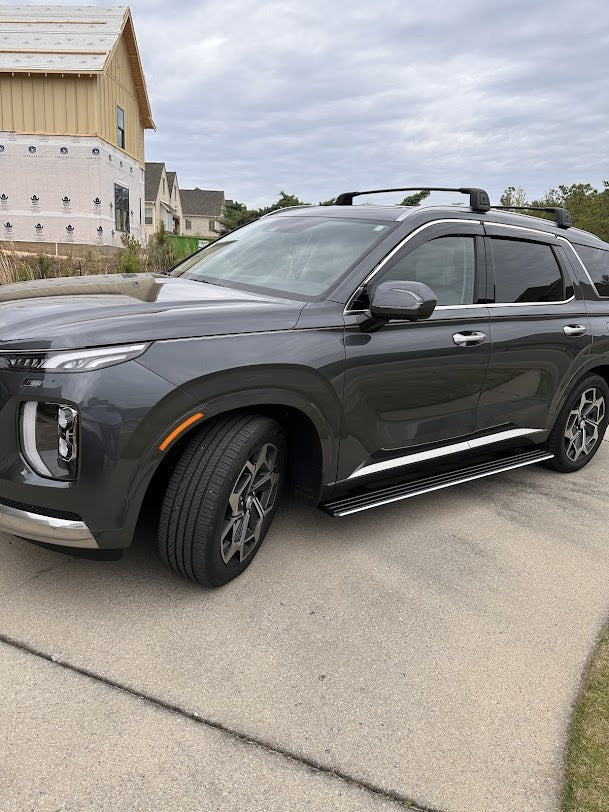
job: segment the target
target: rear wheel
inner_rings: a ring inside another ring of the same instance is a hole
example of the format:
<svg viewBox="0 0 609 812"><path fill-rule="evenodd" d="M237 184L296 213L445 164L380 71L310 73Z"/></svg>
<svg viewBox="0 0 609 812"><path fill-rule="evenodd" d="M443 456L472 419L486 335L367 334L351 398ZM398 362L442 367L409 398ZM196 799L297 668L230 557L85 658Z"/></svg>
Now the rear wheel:
<svg viewBox="0 0 609 812"><path fill-rule="evenodd" d="M599 449L607 428L609 417L609 388L605 380L597 375L590 375L583 379L575 388L567 400L556 421L548 440L548 447L555 457L547 462L548 466L560 472L567 473L581 469L592 459Z"/></svg>
<svg viewBox="0 0 609 812"><path fill-rule="evenodd" d="M252 561L264 538L274 515L285 472L285 440L281 427L272 419L252 414L240 414L217 419L196 433L182 454L169 481L161 510L159 533L159 549L166 563L177 572L205 586L214 587L223 585L243 572Z"/></svg>

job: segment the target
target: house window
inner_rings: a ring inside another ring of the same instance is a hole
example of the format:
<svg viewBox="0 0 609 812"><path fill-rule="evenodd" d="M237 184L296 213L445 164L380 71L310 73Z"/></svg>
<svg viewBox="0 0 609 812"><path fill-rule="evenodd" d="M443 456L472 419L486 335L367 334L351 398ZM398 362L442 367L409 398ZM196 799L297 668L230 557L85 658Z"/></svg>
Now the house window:
<svg viewBox="0 0 609 812"><path fill-rule="evenodd" d="M166 182L164 178L162 180L163 194L166 194Z"/></svg>
<svg viewBox="0 0 609 812"><path fill-rule="evenodd" d="M213 232L214 230L215 232L216 223L215 225L215 220L211 219L209 221L209 230Z"/></svg>
<svg viewBox="0 0 609 812"><path fill-rule="evenodd" d="M124 114L124 110L119 106L117 106L117 140L118 146L124 149L125 147L125 131Z"/></svg>
<svg viewBox="0 0 609 812"><path fill-rule="evenodd" d="M130 229L129 218L129 189L116 183L114 186L115 208L115 227L117 231L129 233Z"/></svg>
<svg viewBox="0 0 609 812"><path fill-rule="evenodd" d="M149 207L145 207L145 224L148 225L154 225L153 209Z"/></svg>
<svg viewBox="0 0 609 812"><path fill-rule="evenodd" d="M190 219L186 219L185 222L185 229L188 230L192 230L192 223Z"/></svg>

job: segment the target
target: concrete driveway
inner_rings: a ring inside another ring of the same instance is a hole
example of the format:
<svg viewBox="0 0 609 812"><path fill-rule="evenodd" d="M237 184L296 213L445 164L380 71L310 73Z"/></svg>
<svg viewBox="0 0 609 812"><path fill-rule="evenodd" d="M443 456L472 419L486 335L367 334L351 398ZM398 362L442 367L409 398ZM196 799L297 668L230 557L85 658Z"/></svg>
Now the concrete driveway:
<svg viewBox="0 0 609 812"><path fill-rule="evenodd" d="M60 556L5 535L0 540L0 810L379 810L403 807L409 799L417 807L458 812L558 809L563 752L572 708L588 656L609 612L609 443L582 473L565 477L535 466L338 520L302 507L284 507L256 560L245 575L220 591L208 592L177 578L159 564L145 532L120 563L95 563Z"/></svg>

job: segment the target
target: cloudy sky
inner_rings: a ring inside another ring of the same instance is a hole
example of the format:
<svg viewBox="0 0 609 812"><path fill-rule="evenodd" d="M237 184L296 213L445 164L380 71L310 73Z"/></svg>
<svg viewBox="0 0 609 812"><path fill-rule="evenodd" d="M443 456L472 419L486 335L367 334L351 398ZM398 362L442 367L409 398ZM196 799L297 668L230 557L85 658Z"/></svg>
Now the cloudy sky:
<svg viewBox="0 0 609 812"><path fill-rule="evenodd" d="M178 172L180 186L225 189L227 196L255 206L272 201L283 188L309 202L329 198L342 190L421 184L484 186L496 200L507 185L524 186L531 198L560 183L589 182L597 186L609 175L609 4L604 0L430 0L215 0L133 0L131 5L157 130L147 135L147 160L162 161Z"/></svg>

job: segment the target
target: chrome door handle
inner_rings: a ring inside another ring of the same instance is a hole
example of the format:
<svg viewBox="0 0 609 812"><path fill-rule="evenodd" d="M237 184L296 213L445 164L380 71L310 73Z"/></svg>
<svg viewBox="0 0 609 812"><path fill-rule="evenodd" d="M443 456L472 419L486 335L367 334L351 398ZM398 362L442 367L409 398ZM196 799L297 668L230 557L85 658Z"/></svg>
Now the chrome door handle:
<svg viewBox="0 0 609 812"><path fill-rule="evenodd" d="M486 339L486 334L481 332L473 331L471 332L453 334L453 342L458 346L472 346L483 343Z"/></svg>
<svg viewBox="0 0 609 812"><path fill-rule="evenodd" d="M563 327L563 331L566 336L581 336L586 334L587 330L586 326L579 324L575 324L571 325L566 325Z"/></svg>

